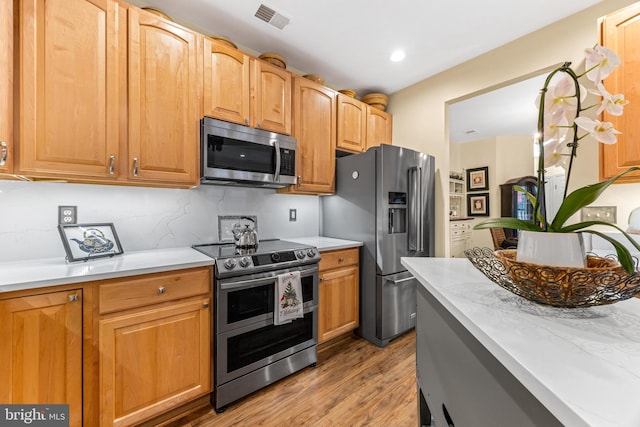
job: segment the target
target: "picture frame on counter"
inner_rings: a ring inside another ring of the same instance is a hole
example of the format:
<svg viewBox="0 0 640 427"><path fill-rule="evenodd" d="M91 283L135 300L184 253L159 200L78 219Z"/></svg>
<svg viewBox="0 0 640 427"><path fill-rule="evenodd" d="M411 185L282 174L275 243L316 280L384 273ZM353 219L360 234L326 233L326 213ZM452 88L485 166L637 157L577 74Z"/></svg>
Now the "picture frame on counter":
<svg viewBox="0 0 640 427"><path fill-rule="evenodd" d="M124 252L113 223L93 223L91 224L60 224L58 228L66 254L66 258L67 262L73 262L86 261L98 258L111 257L123 254Z"/></svg>
<svg viewBox="0 0 640 427"><path fill-rule="evenodd" d="M477 168L467 169L467 191L484 191L489 190L488 175L488 166Z"/></svg>
<svg viewBox="0 0 640 427"><path fill-rule="evenodd" d="M476 194L467 194L467 216L489 216L489 193L480 193Z"/></svg>

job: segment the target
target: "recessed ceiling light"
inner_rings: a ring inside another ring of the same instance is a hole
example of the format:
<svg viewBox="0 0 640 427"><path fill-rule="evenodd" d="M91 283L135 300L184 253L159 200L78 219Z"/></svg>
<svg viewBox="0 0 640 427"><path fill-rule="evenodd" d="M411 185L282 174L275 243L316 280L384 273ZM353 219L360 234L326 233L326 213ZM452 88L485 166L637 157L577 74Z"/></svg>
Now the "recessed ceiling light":
<svg viewBox="0 0 640 427"><path fill-rule="evenodd" d="M396 50L391 54L390 59L391 61L396 62L402 61L405 57L405 52L401 50Z"/></svg>

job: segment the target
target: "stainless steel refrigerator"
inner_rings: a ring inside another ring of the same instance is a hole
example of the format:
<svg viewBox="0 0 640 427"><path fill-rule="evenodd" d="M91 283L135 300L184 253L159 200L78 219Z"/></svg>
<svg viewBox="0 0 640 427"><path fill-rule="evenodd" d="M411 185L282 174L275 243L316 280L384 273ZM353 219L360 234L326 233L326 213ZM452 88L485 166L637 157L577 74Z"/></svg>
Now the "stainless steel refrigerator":
<svg viewBox="0 0 640 427"><path fill-rule="evenodd" d="M416 281L400 263L400 258L408 256L434 256L434 168L435 158L429 155L405 148L383 144L360 154L348 155L337 159L336 176L336 194L322 197L322 236L362 241L360 264L360 326L356 331L360 336L381 347L386 346L391 339L415 327L416 299Z"/></svg>

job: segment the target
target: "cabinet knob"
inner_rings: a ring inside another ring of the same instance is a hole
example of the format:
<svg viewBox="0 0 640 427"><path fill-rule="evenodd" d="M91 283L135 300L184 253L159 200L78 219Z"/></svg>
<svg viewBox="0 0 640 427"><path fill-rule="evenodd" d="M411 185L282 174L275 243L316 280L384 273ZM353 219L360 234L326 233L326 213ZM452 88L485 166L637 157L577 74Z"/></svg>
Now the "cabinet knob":
<svg viewBox="0 0 640 427"><path fill-rule="evenodd" d="M110 155L109 166L109 174L112 175L114 174L115 170L115 155L111 154L113 155Z"/></svg>
<svg viewBox="0 0 640 427"><path fill-rule="evenodd" d="M342 257L341 256L338 260L338 262L342 263L343 262L346 260Z"/></svg>
<svg viewBox="0 0 640 427"><path fill-rule="evenodd" d="M244 122L248 125L249 123L249 118L245 118Z"/></svg>
<svg viewBox="0 0 640 427"><path fill-rule="evenodd" d="M6 163L8 152L8 150L7 145L5 141L0 141L0 166L4 166Z"/></svg>
<svg viewBox="0 0 640 427"><path fill-rule="evenodd" d="M325 279L323 277L319 277L319 282L323 282Z"/></svg>
<svg viewBox="0 0 640 427"><path fill-rule="evenodd" d="M259 121L257 124L258 129L259 128L261 128L261 124Z"/></svg>
<svg viewBox="0 0 640 427"><path fill-rule="evenodd" d="M137 157L133 159L133 176L138 176L138 159Z"/></svg>
<svg viewBox="0 0 640 427"><path fill-rule="evenodd" d="M207 308L209 307L209 303L208 301L203 303L203 308Z"/></svg>
<svg viewBox="0 0 640 427"><path fill-rule="evenodd" d="M68 301L71 302L78 301L79 297L79 295L77 294L72 294L68 296Z"/></svg>
<svg viewBox="0 0 640 427"><path fill-rule="evenodd" d="M159 287L157 291L158 295L161 295L165 293L166 291L167 290L163 287Z"/></svg>
<svg viewBox="0 0 640 427"><path fill-rule="evenodd" d="M303 177L299 176L297 178L297 189L301 189L300 188L302 182L302 178Z"/></svg>

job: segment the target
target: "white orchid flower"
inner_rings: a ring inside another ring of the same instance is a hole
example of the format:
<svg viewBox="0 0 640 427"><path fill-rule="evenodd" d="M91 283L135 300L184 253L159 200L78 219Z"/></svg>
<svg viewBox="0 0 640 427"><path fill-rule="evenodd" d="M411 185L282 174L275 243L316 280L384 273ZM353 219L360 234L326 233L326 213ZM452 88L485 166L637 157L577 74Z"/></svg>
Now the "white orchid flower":
<svg viewBox="0 0 640 427"><path fill-rule="evenodd" d="M576 111L577 103L576 89L574 81L569 75L563 73L554 83L549 85L547 91L544 108L546 113L554 113L557 109L561 108L572 111ZM579 84L579 92L581 103L587 97L583 86ZM537 97L537 104L539 105L540 96Z"/></svg>
<svg viewBox="0 0 640 427"><path fill-rule="evenodd" d="M593 82L598 83L605 79L620 63L620 59L617 54L605 47L597 45L593 48L589 48L585 49L585 66L588 71L586 77Z"/></svg>
<svg viewBox="0 0 640 427"><path fill-rule="evenodd" d="M545 112L544 117L544 127L543 132L545 139L550 139L560 140L564 139L570 127L565 108L558 108L551 112Z"/></svg>
<svg viewBox="0 0 640 427"><path fill-rule="evenodd" d="M603 97L600 106L596 112L596 114L600 114L604 111L614 116L621 116L623 113L623 107L629 103L629 101L625 99L624 95L622 94L611 95L606 89L602 83L597 84L597 94Z"/></svg>
<svg viewBox="0 0 640 427"><path fill-rule="evenodd" d="M544 167L547 168L554 166L559 166L567 169L570 156L570 151L566 144L557 139L553 139L549 139L544 142Z"/></svg>
<svg viewBox="0 0 640 427"><path fill-rule="evenodd" d="M577 126L587 132L599 142L606 144L615 144L617 140L616 134L621 134L621 132L617 131L610 122L603 122L585 117L577 117L574 121Z"/></svg>

